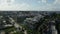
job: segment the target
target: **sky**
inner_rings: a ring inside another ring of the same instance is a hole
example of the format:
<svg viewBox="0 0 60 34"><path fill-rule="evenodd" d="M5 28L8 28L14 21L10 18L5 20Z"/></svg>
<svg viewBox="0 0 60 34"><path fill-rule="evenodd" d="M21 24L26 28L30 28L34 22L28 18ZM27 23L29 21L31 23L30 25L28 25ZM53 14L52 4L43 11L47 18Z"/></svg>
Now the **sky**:
<svg viewBox="0 0 60 34"><path fill-rule="evenodd" d="M3 10L12 11L60 11L60 0L0 0L0 10L5 11Z"/></svg>

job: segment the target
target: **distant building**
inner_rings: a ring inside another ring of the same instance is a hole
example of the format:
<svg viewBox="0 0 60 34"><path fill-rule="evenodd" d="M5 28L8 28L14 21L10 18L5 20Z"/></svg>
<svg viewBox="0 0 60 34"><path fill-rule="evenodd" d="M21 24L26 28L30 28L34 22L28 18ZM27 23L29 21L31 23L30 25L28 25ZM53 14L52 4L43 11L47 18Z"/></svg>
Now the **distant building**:
<svg viewBox="0 0 60 34"><path fill-rule="evenodd" d="M10 27L13 26L9 21L9 19L6 19L6 18L2 16L2 18L0 18L0 30L6 28L6 27Z"/></svg>
<svg viewBox="0 0 60 34"><path fill-rule="evenodd" d="M58 34L57 30L55 26L55 21L51 21L50 23L49 21L49 29L48 34Z"/></svg>
<svg viewBox="0 0 60 34"><path fill-rule="evenodd" d="M39 23L40 19L44 17L45 16L39 15L37 16L36 16L32 18L26 18L26 20L24 20L24 24L28 26L28 27L32 29L36 28L37 24L36 26L36 23Z"/></svg>

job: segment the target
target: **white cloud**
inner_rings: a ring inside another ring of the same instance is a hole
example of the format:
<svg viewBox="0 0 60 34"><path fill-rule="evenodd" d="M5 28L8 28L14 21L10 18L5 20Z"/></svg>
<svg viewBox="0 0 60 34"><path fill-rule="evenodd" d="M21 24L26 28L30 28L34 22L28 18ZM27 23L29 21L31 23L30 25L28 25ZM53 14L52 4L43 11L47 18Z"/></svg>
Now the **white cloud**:
<svg viewBox="0 0 60 34"><path fill-rule="evenodd" d="M8 5L7 0L3 1L4 0L1 0L0 5L0 10L29 10L30 9L30 5L26 3L16 4L13 3L14 1L15 0L11 1Z"/></svg>
<svg viewBox="0 0 60 34"><path fill-rule="evenodd" d="M60 0L56 0L57 3L60 3Z"/></svg>
<svg viewBox="0 0 60 34"><path fill-rule="evenodd" d="M59 11L60 9L60 0L56 0L52 3L51 4L47 3L47 0L42 0L43 4L44 3L47 5L42 4L44 5L36 8L39 10L46 11ZM39 1L40 4L41 2L41 1Z"/></svg>
<svg viewBox="0 0 60 34"><path fill-rule="evenodd" d="M49 5L50 3L47 2L50 0L38 0L38 3L45 3ZM50 4L60 4L60 0L53 0L55 1L51 0L54 2Z"/></svg>
<svg viewBox="0 0 60 34"><path fill-rule="evenodd" d="M0 10L29 10L30 5L23 3L23 4L11 5L0 5Z"/></svg>
<svg viewBox="0 0 60 34"><path fill-rule="evenodd" d="M39 10L44 11L51 11L60 10L60 8L56 6L58 4L59 6L60 2L59 3L60 0L56 0L53 4L49 4L48 5L47 0L42 0L43 3L47 3L45 4L47 5L41 6L34 7L26 3L14 4L15 0L12 0L7 3L7 0L1 0L0 3L0 10L24 10L22 11L27 10L36 10L41 11ZM39 3L41 3L40 0Z"/></svg>
<svg viewBox="0 0 60 34"><path fill-rule="evenodd" d="M48 1L46 0L38 0L38 3L46 3Z"/></svg>
<svg viewBox="0 0 60 34"><path fill-rule="evenodd" d="M42 0L42 2L46 3L48 1L46 0Z"/></svg>
<svg viewBox="0 0 60 34"><path fill-rule="evenodd" d="M14 2L14 0L0 0L0 5L3 4L1 5L8 4L13 4Z"/></svg>

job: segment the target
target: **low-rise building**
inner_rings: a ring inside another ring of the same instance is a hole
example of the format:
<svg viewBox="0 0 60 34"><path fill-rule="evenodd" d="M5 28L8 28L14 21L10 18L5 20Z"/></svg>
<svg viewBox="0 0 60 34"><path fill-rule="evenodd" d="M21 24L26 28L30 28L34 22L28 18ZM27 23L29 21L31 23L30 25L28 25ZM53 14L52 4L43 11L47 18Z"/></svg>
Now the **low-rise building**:
<svg viewBox="0 0 60 34"><path fill-rule="evenodd" d="M39 23L40 19L44 17L45 16L39 15L37 16L36 16L32 18L26 18L26 20L24 20L24 24L28 26L28 27L32 29L36 28L37 24L36 26L36 23Z"/></svg>

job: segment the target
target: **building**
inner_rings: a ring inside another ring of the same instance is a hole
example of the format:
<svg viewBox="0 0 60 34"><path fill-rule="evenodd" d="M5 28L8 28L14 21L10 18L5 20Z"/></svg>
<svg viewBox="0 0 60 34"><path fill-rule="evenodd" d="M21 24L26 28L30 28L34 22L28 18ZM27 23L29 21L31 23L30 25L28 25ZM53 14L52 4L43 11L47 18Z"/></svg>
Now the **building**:
<svg viewBox="0 0 60 34"><path fill-rule="evenodd" d="M27 18L24 20L24 24L28 26L29 28L34 29L38 26L37 25L36 23L39 23L40 19L44 17L45 16L39 15L37 16L36 16L32 18Z"/></svg>

